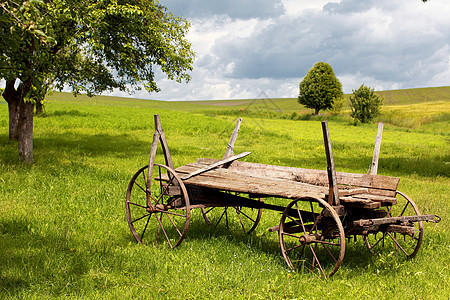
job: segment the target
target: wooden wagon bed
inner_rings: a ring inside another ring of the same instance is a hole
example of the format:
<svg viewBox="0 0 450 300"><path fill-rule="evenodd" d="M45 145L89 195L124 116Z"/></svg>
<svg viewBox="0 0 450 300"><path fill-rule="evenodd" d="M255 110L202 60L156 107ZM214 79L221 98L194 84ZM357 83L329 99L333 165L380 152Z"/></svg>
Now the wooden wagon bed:
<svg viewBox="0 0 450 300"><path fill-rule="evenodd" d="M356 174L335 171L327 121L322 122L325 150L327 160L326 171L237 161L251 152L232 155L241 120L237 122L223 159L200 158L195 162L174 168L169 149L158 115L155 115L155 131L148 164L136 172L128 186L126 200L127 220L132 233L137 241L142 243L144 236L155 244L166 243L172 248L177 247L186 236L191 218L191 209L200 208L206 224L215 226L224 221L227 227L231 223L228 213L235 213L235 223L247 233L253 232L259 222L263 208L281 212L281 219L278 225L268 228L272 232L278 232L280 248L288 266L294 269L306 268L327 277L336 273L344 258L346 238L361 236L370 252L383 251L389 243L389 251L403 253L408 259L416 255L423 239L423 221L439 222L440 218L432 214L422 215L416 204L405 194L397 190L400 178L377 175L382 126L379 127L370 174ZM156 153L160 142L166 164L155 163ZM288 204L271 203L270 197L288 199Z"/></svg>
<svg viewBox="0 0 450 300"><path fill-rule="evenodd" d="M329 199L329 190L327 171L289 167L277 166L237 161L233 161L227 168L217 168L183 181L185 185L212 189L250 194L259 197L273 197L291 199L303 197L312 197L324 199ZM369 208L376 208L383 206L396 204L395 191L401 178L395 177L336 172L340 201L345 205ZM206 168L220 160L207 158L199 158L196 163L191 163L177 168L176 172L183 176Z"/></svg>
<svg viewBox="0 0 450 300"><path fill-rule="evenodd" d="M275 197L292 199L304 196L309 196L323 198L328 192L328 188L301 182L287 181L278 178L260 177L237 170L234 168L218 168L182 181L186 185L228 191L257 195L261 197ZM209 164L203 164L198 162L185 165L175 169L181 175L185 175L204 168Z"/></svg>

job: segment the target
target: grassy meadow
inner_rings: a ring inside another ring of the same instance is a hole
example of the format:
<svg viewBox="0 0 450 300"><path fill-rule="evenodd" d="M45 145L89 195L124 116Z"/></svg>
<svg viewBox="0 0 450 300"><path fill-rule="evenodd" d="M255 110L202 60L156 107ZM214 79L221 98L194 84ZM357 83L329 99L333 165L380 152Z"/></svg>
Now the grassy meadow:
<svg viewBox="0 0 450 300"><path fill-rule="evenodd" d="M243 161L318 169L327 169L320 120L328 119L336 170L365 174L371 162L377 127L376 123L354 125L348 114L348 107L338 116L325 113L316 117L310 115L311 111L300 106L295 99L272 99L224 101L168 102L107 97L73 97L69 94L56 93L48 97L44 114L34 119L34 164L26 167L17 157L17 143L8 140L8 112L6 102L0 100L0 299L45 299L62 298L85 299L260 299L447 299L450 294L450 201L450 87L390 92L379 120L385 121L378 174L401 177L399 188L415 201L422 213L432 213L442 217L441 223L424 223L424 240L417 256L411 260L406 260L391 252L372 256L360 238L347 242L345 259L338 272L331 278L326 280L314 274L290 272L280 252L277 234L266 229L279 223L280 213L264 210L260 224L250 236L235 228L206 226L199 210L193 210L187 238L176 248L137 244L128 227L125 212L125 194L129 180L138 169L147 163L154 129L153 114L160 114L175 167L194 161L199 157L222 158L237 117L244 117L234 153L252 151ZM163 158L160 150L156 159L162 163Z"/></svg>

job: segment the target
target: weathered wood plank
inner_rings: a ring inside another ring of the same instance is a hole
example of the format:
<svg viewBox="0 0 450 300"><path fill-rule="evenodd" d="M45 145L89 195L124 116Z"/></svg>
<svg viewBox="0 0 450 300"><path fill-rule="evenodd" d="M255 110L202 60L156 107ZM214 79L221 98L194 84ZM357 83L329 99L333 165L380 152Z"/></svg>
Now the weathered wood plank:
<svg viewBox="0 0 450 300"><path fill-rule="evenodd" d="M229 157L205 167L198 169L197 170L183 176L181 179L185 180L198 175L202 173L206 172L220 166L246 156L250 154L252 152L244 152L237 155Z"/></svg>
<svg viewBox="0 0 450 300"><path fill-rule="evenodd" d="M369 194L377 195L381 196L390 197L395 197L396 195L396 190L380 189L376 189L368 188Z"/></svg>
<svg viewBox="0 0 450 300"><path fill-rule="evenodd" d="M365 194L369 193L367 188L359 188L347 189L343 189L339 188L339 197L354 195Z"/></svg>
<svg viewBox="0 0 450 300"><path fill-rule="evenodd" d="M232 191L251 194L257 194L276 197L293 199L294 198L310 196L311 197L323 198L329 189L322 187L299 182L280 180L282 179L272 179L256 177L234 172L227 169L220 168L212 170L205 174L201 174L183 181L186 186L191 185L228 191ZM189 164L176 169L177 173L184 174L192 172L201 165Z"/></svg>
<svg viewBox="0 0 450 300"><path fill-rule="evenodd" d="M355 198L358 198L365 199L378 202L385 203L390 203L388 204L393 205L397 204L397 199L394 197L387 197L378 195L368 194L357 194L352 196Z"/></svg>
<svg viewBox="0 0 450 300"><path fill-rule="evenodd" d="M325 149L327 160L327 170L329 190L328 201L329 205L340 205L337 179L334 162L330 137L328 126L328 121L322 121L322 126L324 141Z"/></svg>
<svg viewBox="0 0 450 300"><path fill-rule="evenodd" d="M223 159L225 159L232 156L233 151L235 142L236 141L242 120L242 118L238 118L233 132L231 136L230 140L227 146Z"/></svg>
<svg viewBox="0 0 450 300"><path fill-rule="evenodd" d="M151 181L154 163L159 142L161 142L161 146L163 150L164 155L166 164L168 166L172 169L174 169L172 160L169 149L161 123L160 116L157 114L154 115L155 129L152 144L150 152L149 159L147 174L147 186L150 187L151 185Z"/></svg>
<svg viewBox="0 0 450 300"><path fill-rule="evenodd" d="M155 128L155 133L158 132L159 134L159 140L160 140L163 151L164 157L165 157L166 165L170 167L172 169L174 169L173 161L172 160L167 142L164 132L162 127L160 118L158 114L156 114L155 116L154 114Z"/></svg>
<svg viewBox="0 0 450 300"><path fill-rule="evenodd" d="M347 206L362 207L360 208L374 209L378 208L382 205L381 204L380 202L376 202L365 199L356 198L352 197L341 197L340 199L343 204Z"/></svg>
<svg viewBox="0 0 450 300"><path fill-rule="evenodd" d="M389 224L393 224L401 222L408 222L429 221L434 220L435 216L436 215L428 214L426 215L407 216L395 217L390 217L375 219L365 219L353 221L353 225L358 226L367 226L376 225Z"/></svg>
<svg viewBox="0 0 450 300"><path fill-rule="evenodd" d="M381 143L383 128L383 123L381 122L378 123L378 128L376 137L376 141L375 143L373 156L372 163L370 169L370 175L377 175L378 165L379 155L380 151Z"/></svg>
<svg viewBox="0 0 450 300"><path fill-rule="evenodd" d="M406 226L390 224L386 229L386 232L392 232L409 235L412 236L415 234L418 234L418 230L417 230L412 226Z"/></svg>
<svg viewBox="0 0 450 300"><path fill-rule="evenodd" d="M272 178L277 178L285 180L296 181L315 185L328 186L328 178L326 170L321 170L298 168L263 164L238 161L234 161L228 169L233 171L247 174L255 177ZM338 185L345 185L370 188L373 189L379 189L395 191L401 178L395 177L384 176L378 175L371 175L351 173L341 172L336 172L337 180ZM219 160L216 159L206 158L200 158L196 160L198 164L205 165L211 164Z"/></svg>

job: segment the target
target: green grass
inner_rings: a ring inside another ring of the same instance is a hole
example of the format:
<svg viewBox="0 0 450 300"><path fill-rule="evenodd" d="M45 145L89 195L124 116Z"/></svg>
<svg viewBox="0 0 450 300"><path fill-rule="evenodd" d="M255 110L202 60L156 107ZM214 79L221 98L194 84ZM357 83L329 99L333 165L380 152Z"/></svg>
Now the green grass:
<svg viewBox="0 0 450 300"><path fill-rule="evenodd" d="M280 214L264 210L261 222L255 232L248 236L237 230L228 231L225 227L211 228L205 224L199 211L194 211L188 235L178 249L136 244L129 230L125 215L125 192L131 176L147 162L154 129L153 115L159 113L176 167L191 162L200 157L222 158L240 108L254 110L248 102L235 106L184 102L180 103L104 97L74 99L66 94L56 93L48 99L45 116L35 118L34 145L35 164L26 168L17 157L17 144L8 140L7 105L0 105L0 299L78 298L205 299L303 299L316 298L347 299L448 299L449 292L450 230L449 226L450 158L448 117L440 117L441 111L448 113L448 100L423 103L411 103L385 107L388 120L384 127L379 174L401 177L399 189L412 197L423 213L439 214L443 219L440 224L426 223L424 241L416 258L408 262L390 253L373 257L360 239L348 242L344 262L335 276L328 280L306 273L293 273L287 267L279 250L277 234L268 232L266 228L279 224ZM327 168L319 119L328 117L337 171L366 173L371 160L377 125L371 124L354 126L344 117L323 116L309 120L291 120L277 116L262 117L268 111L262 108L258 112L245 116L234 152L253 151L245 160L262 163L320 169ZM410 116L414 116L414 124L423 118L431 118L418 126L404 123ZM290 102L282 99L275 101L285 114ZM301 108L295 103L297 114L303 116ZM162 154L158 152L157 160L162 161Z"/></svg>

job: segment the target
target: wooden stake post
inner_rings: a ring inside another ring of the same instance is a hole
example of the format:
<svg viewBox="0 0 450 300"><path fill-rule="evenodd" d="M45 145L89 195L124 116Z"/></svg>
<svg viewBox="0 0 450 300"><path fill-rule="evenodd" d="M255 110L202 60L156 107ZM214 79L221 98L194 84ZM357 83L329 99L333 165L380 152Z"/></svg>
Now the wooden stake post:
<svg viewBox="0 0 450 300"><path fill-rule="evenodd" d="M380 152L381 143L383 127L383 123L379 122L381 123L378 123L378 128L376 138L372 163L370 167L370 175L377 175L378 163L379 156Z"/></svg>
<svg viewBox="0 0 450 300"><path fill-rule="evenodd" d="M336 173L334 165L334 161L332 151L330 138L327 121L322 121L322 125L324 140L326 154L327 160L327 167L329 186L329 190L328 203L331 205L336 206L340 205L339 194L337 184Z"/></svg>
<svg viewBox="0 0 450 300"><path fill-rule="evenodd" d="M150 153L148 166L147 177L147 189L151 194L151 181L153 174L153 168L157 150L159 142L161 142L161 144L166 164L169 168L173 170L174 168L168 145L166 139L161 123L160 118L158 114L154 115L155 127L155 131L151 148Z"/></svg>
<svg viewBox="0 0 450 300"><path fill-rule="evenodd" d="M226 149L225 154L223 159L226 159L232 156L234 145L236 141L242 120L242 118L238 118L236 123L235 128L232 134L229 142Z"/></svg>

